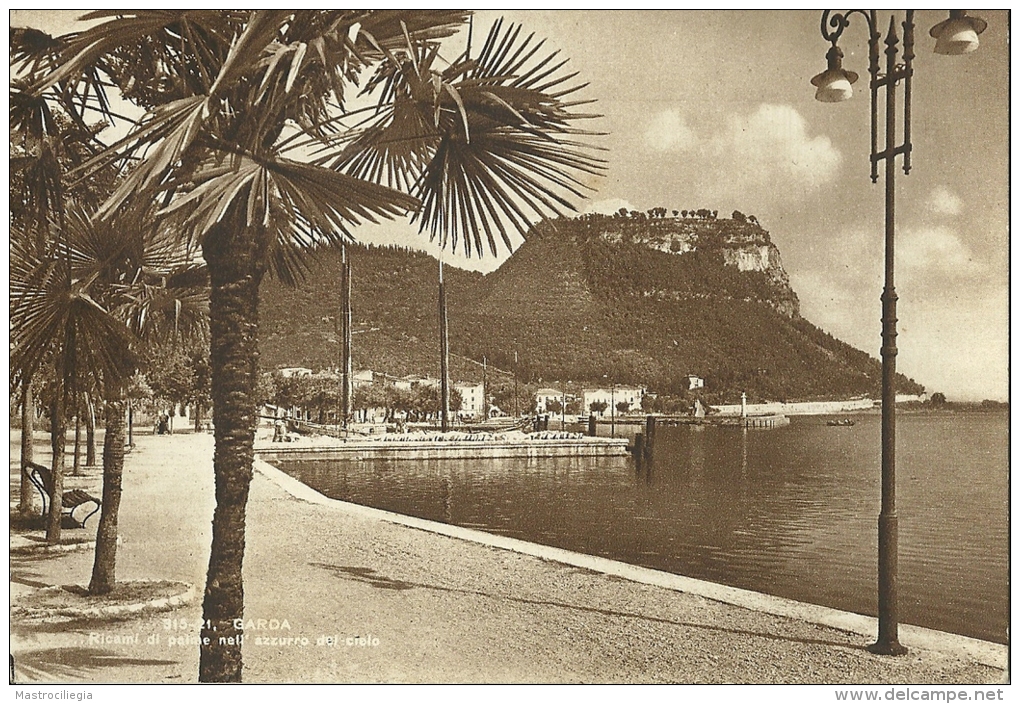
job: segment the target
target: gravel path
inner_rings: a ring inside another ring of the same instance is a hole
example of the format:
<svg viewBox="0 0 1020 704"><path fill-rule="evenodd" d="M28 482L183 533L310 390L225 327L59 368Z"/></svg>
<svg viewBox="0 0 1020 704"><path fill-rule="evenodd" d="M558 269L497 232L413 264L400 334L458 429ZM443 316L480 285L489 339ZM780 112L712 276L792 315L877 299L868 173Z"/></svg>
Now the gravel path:
<svg viewBox="0 0 1020 704"><path fill-rule="evenodd" d="M865 637L792 619L765 614L703 598L352 514L341 506L311 504L291 496L258 472L251 487L245 567L246 611L245 680L249 682L516 682L967 683L1002 682L1005 672L958 657L916 648L900 659L869 655ZM212 506L211 435L137 436L138 448L127 457L117 577L124 579L177 579L203 586L209 546ZM12 646L19 681L104 682L194 682L197 674L199 602L172 612L127 620L42 625L12 624ZM92 553L12 557L12 595L47 585L88 582Z"/></svg>

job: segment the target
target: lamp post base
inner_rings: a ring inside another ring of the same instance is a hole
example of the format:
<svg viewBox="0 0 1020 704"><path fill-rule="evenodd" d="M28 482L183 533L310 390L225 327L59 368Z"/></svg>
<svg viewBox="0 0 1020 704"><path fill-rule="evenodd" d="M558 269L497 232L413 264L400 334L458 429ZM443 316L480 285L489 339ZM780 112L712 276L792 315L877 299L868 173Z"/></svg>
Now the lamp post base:
<svg viewBox="0 0 1020 704"><path fill-rule="evenodd" d="M906 654L909 650L896 640L890 641L879 641L868 646L867 650L872 653L882 655L888 655L897 656Z"/></svg>

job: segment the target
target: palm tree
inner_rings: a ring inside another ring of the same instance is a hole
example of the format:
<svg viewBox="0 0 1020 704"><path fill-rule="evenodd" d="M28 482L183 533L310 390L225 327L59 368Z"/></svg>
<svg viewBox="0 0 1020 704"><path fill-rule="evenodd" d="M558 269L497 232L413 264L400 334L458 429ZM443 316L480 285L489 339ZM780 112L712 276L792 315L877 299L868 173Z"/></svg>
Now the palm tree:
<svg viewBox="0 0 1020 704"><path fill-rule="evenodd" d="M513 27L494 26L477 60L458 57L440 70L440 41L456 32L469 18L464 11L98 11L85 17L101 23L68 38L57 67L34 85L34 96L57 89L78 94L79 115L91 109L105 110L104 81L114 83L122 96L146 111L129 135L80 171L129 157L138 161L101 210L105 215L159 199L165 216L188 247L200 247L210 273L210 319L216 509L204 602L200 681L239 681L242 657L234 620L242 617L245 510L252 471L257 371L258 286L269 270L289 283L302 273L302 251L352 240L351 228L362 222L413 213L423 232L471 255L510 247L509 228L525 232L532 219L559 212L584 190L575 173L599 171L601 165L576 138L571 122L583 117L566 98L576 90L560 72L565 61L538 54L542 45ZM347 93L368 75L363 97L351 101Z"/></svg>
<svg viewBox="0 0 1020 704"><path fill-rule="evenodd" d="M11 380L22 387L22 466L32 459L33 384L41 363L49 364L53 387L50 409L54 487L47 523L47 541L59 542L66 410L71 404L80 418L83 396L88 407L88 464L95 463L95 409L92 397L107 395L107 429L103 459L103 499L90 594L110 592L114 583L117 524L123 457L123 383L135 366L134 341L111 311L112 304L120 307L128 319L149 290L165 290L167 272L156 264L170 265L165 237L161 245L150 237L140 239L131 234L142 222L123 217L113 225L93 221L94 208L111 193L114 174L108 167L91 173L89 179L67 185L67 172L97 154L96 132L103 126L89 127L73 108L67 110L67 93L61 88L53 101L24 89L49 68L63 43L32 29L11 31L11 72L19 75L11 89L11 236L11 318L12 325ZM30 489L22 471L21 511L31 511ZM75 422L75 471L79 460L79 422ZM163 274L162 289L151 284L152 273ZM176 301L175 314L190 310Z"/></svg>
<svg viewBox="0 0 1020 704"><path fill-rule="evenodd" d="M59 541L60 529L64 415L68 399L80 396L82 380L87 380L105 397L107 422L103 456L103 501L90 594L108 593L114 582L118 514L123 466L125 385L138 367L140 341L170 330L201 335L205 320L205 281L201 271L187 262L165 235L148 228L149 235L137 237L144 225L132 220L99 221L73 202L65 213L60 243L41 258L22 248L25 236L12 237L11 293L12 367L15 378L35 376L41 360L53 359L55 388L52 413L55 487L47 529L47 541Z"/></svg>
<svg viewBox="0 0 1020 704"><path fill-rule="evenodd" d="M94 298L76 263L77 259L68 243L63 241L41 255L25 246L26 238L12 227L11 250L11 369L13 384L35 378L44 364L50 365L53 384L50 415L53 452L53 491L47 525L47 541L55 542L60 540L66 412L70 400L78 396L78 380L88 377L108 379L127 372L132 362L124 352L128 345L127 331Z"/></svg>
<svg viewBox="0 0 1020 704"><path fill-rule="evenodd" d="M52 231L55 224L61 222L65 192L61 177L66 164L80 164L91 134L50 109L46 101L27 95L23 89L26 85L25 79L12 80L10 107L11 128L10 185L11 222L16 232L22 234L19 248L41 257L52 244ZM33 439L35 408L35 393L32 376L11 375L20 382L22 418L21 461L22 468L19 497L19 512L26 517L31 513L32 486L24 469L33 461ZM25 30L11 32L12 66L16 61L23 64L53 45L44 34ZM55 424L50 433L58 431Z"/></svg>

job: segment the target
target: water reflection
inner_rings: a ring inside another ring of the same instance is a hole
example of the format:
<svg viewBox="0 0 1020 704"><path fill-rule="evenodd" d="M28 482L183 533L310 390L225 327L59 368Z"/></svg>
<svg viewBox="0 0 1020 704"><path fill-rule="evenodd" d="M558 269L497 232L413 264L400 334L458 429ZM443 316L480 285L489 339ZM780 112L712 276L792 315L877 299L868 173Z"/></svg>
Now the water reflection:
<svg viewBox="0 0 1020 704"><path fill-rule="evenodd" d="M863 416L853 428L826 427L823 419L796 419L788 427L771 430L690 426L659 430L654 458L639 465L627 459L439 460L412 462L309 462L284 466L294 476L329 495L385 509L451 523L858 612L875 613L877 515L880 501L879 418ZM898 425L901 620L1005 643L1007 621L1007 448L1008 416L901 416Z"/></svg>

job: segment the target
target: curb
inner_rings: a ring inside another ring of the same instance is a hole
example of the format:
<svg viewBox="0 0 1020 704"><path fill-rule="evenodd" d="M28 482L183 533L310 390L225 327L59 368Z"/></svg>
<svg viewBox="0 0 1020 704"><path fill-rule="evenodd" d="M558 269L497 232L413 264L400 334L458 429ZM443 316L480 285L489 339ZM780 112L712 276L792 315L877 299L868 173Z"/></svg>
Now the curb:
<svg viewBox="0 0 1020 704"><path fill-rule="evenodd" d="M457 526L417 518L330 498L304 484L256 456L253 468L295 498L315 504L336 507L350 514L387 522L586 569L636 582L691 594L758 612L790 618L871 638L877 633L877 618L692 578L612 560ZM900 640L906 646L948 654L1002 670L1008 670L1009 646L918 626L900 624Z"/></svg>
<svg viewBox="0 0 1020 704"><path fill-rule="evenodd" d="M67 543L62 543L51 545L45 544L12 546L9 551L10 555L22 555L45 554L56 553L56 554L95 549L96 540L86 540L86 541Z"/></svg>
<svg viewBox="0 0 1020 704"><path fill-rule="evenodd" d="M182 582L170 582L168 583L185 589L168 597L161 597L142 602L90 607L70 607L50 608L31 606L22 606L16 601L12 606L12 615L19 615L24 618L36 622L60 622L70 619L92 619L112 617L149 612L157 612L168 611L187 604L195 598L197 591L194 585ZM63 585L40 589L32 594L60 593L65 590ZM143 580L134 582L128 581L119 584L148 583Z"/></svg>

